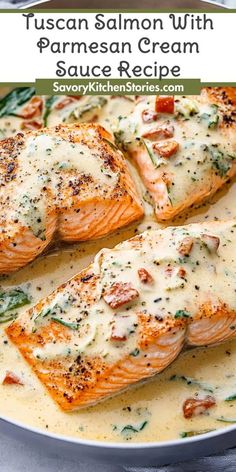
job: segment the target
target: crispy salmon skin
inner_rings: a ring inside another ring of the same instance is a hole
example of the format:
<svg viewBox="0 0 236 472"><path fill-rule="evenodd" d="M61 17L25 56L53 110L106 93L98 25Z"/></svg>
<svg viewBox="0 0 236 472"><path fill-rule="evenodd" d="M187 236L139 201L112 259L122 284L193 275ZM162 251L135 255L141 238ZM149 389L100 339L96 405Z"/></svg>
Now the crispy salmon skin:
<svg viewBox="0 0 236 472"><path fill-rule="evenodd" d="M156 216L159 221L169 220L194 204L198 204L215 193L227 180L235 175L236 171L236 88L227 87L223 88L203 88L200 96L189 96L163 97L159 96L143 97L138 97L134 113L119 121L116 137L118 143L127 151L137 166L142 179L147 189L148 197L152 199Z"/></svg>
<svg viewBox="0 0 236 472"><path fill-rule="evenodd" d="M166 368L180 353L184 345L201 346L220 342L235 336L236 330L236 261L233 257L236 240L236 223L232 221L196 224L180 227L170 227L163 230L146 232L118 245L113 250L103 249L89 267L67 282L7 327L6 332L11 341L15 344L60 407L68 411L94 404L123 390L141 380L152 376Z"/></svg>
<svg viewBox="0 0 236 472"><path fill-rule="evenodd" d="M0 142L0 273L6 273L19 269L32 260L45 249L54 238L69 242L99 238L143 216L143 209L122 154L114 144L111 136L103 127L93 124L74 124L72 125L59 125L53 128L17 134L15 137L6 139Z"/></svg>

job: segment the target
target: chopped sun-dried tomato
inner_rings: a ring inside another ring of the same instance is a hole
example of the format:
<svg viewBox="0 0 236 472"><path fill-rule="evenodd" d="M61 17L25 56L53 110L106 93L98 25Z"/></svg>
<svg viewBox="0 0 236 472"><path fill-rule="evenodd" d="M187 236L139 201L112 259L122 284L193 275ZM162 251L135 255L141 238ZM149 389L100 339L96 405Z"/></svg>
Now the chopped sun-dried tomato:
<svg viewBox="0 0 236 472"><path fill-rule="evenodd" d="M137 290L133 287L131 283L119 283L119 282L114 284L109 288L104 293L103 297L105 301L111 308L115 309L137 298L138 298L139 294Z"/></svg>
<svg viewBox="0 0 236 472"><path fill-rule="evenodd" d="M173 267L171 266L167 266L165 269L165 275L169 277L172 275L173 271Z"/></svg>
<svg viewBox="0 0 236 472"><path fill-rule="evenodd" d="M170 266L167 266L165 269L165 275L169 277L171 277L174 271L174 267ZM184 278L186 274L186 272L184 268L182 267L180 267L177 272L177 275L175 271L175 274L181 278Z"/></svg>
<svg viewBox="0 0 236 472"><path fill-rule="evenodd" d="M217 250L220 244L220 238L216 236L206 234L202 234L201 237L201 239L203 242L207 247L209 251L209 252L216 253Z"/></svg>
<svg viewBox="0 0 236 472"><path fill-rule="evenodd" d="M188 256L190 253L192 249L193 245L193 238L186 236L181 242L178 248L178 252L183 256Z"/></svg>
<svg viewBox="0 0 236 472"><path fill-rule="evenodd" d="M207 410L212 407L216 405L216 401L214 397L210 396L206 396L204 399L190 398L186 399L183 405L183 414L186 419L189 419L195 416L202 414Z"/></svg>
<svg viewBox="0 0 236 472"><path fill-rule="evenodd" d="M60 101L55 105L55 109L58 110L60 110L64 108L70 104L81 98L81 97L67 96L67 97Z"/></svg>
<svg viewBox="0 0 236 472"><path fill-rule="evenodd" d="M4 379L3 380L2 384L5 385L13 385L11 384L23 385L23 383L19 377L17 375L10 371L6 371L6 374Z"/></svg>
<svg viewBox="0 0 236 472"><path fill-rule="evenodd" d="M142 111L142 119L144 123L150 123L157 120L158 116L158 114L154 111L146 109Z"/></svg>
<svg viewBox="0 0 236 472"><path fill-rule="evenodd" d="M175 141L165 141L167 142L162 142L153 144L153 148L154 152L162 157L167 158L171 157L173 155L177 152L179 148L179 144Z"/></svg>
<svg viewBox="0 0 236 472"><path fill-rule="evenodd" d="M178 275L180 278L184 278L186 274L186 270L182 267L180 267L178 271Z"/></svg>
<svg viewBox="0 0 236 472"><path fill-rule="evenodd" d="M174 97L172 96L157 96L155 106L156 112L161 113L166 113L173 114L174 112Z"/></svg>
<svg viewBox="0 0 236 472"><path fill-rule="evenodd" d="M30 119L32 118L40 115L42 111L43 105L43 101L41 97L35 96L31 98L31 99L21 111L18 115L19 116L25 119Z"/></svg>
<svg viewBox="0 0 236 472"><path fill-rule="evenodd" d="M142 137L151 140L160 140L169 138L173 137L174 131L174 127L171 125L167 123L168 124L164 124L143 134Z"/></svg>
<svg viewBox="0 0 236 472"><path fill-rule="evenodd" d="M119 336L114 333L116 332L112 332L111 338L109 338L113 341L123 342L127 340L127 337L125 336Z"/></svg>
<svg viewBox="0 0 236 472"><path fill-rule="evenodd" d="M140 279L142 283L147 284L152 284L154 280L151 274L144 268L140 268L139 270L138 268L138 274Z"/></svg>
<svg viewBox="0 0 236 472"><path fill-rule="evenodd" d="M42 128L43 124L44 123L40 120L34 119L36 120L27 120L22 122L21 127L22 130L37 130L41 128Z"/></svg>

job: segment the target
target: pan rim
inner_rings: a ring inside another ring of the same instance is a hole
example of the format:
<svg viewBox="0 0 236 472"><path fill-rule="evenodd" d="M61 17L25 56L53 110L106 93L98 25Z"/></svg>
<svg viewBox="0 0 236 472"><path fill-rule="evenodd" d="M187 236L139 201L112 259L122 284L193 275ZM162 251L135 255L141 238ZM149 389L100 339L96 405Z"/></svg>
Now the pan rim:
<svg viewBox="0 0 236 472"><path fill-rule="evenodd" d="M205 4L207 8L207 4L209 4L222 9L231 9L232 7L226 5L219 2L220 1L215 2L214 0L199 0L199 2ZM38 5L40 5L44 3L50 3L51 0L35 0L26 5L22 5L18 8L21 9L28 9ZM119 12L119 10L120 9L114 9L114 12ZM56 10L54 11L61 10L62 9L58 9L54 8ZM125 9L120 10L120 11L124 11ZM132 10L135 12L135 9ZM78 7L78 11L80 10ZM175 10L179 10L177 9L175 8ZM70 9L66 9L67 11ZM146 11L148 12L148 8ZM73 9L72 9L73 11L75 10ZM88 11L89 13L89 8ZM158 13L158 8L157 11Z"/></svg>
<svg viewBox="0 0 236 472"><path fill-rule="evenodd" d="M108 442L82 438L59 434L43 430L33 426L28 425L20 421L14 420L4 415L0 415L0 422L6 423L35 434L62 442L64 442L80 446L85 446L99 449L106 448L110 450L114 449L119 450L149 449L166 449L172 447L176 447L187 444L193 444L224 435L231 432L236 431L236 424L224 428L222 427L218 429L207 433L194 436L187 438L180 438L167 441L136 442L129 443L119 442Z"/></svg>

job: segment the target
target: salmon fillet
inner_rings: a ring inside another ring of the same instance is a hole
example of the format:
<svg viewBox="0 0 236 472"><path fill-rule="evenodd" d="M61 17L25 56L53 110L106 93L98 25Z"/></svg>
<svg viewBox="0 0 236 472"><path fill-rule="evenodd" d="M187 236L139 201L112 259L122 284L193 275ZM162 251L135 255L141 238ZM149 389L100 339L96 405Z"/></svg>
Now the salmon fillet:
<svg viewBox="0 0 236 472"><path fill-rule="evenodd" d="M118 245L113 250L103 249L89 267L68 281L6 328L7 335L16 346L61 408L68 411L94 404L123 390L141 380L151 377L166 368L178 355L185 345L202 346L220 342L234 337L236 332L236 261L234 257L236 238L236 223L232 221L196 224L180 227L170 227L163 230L146 232Z"/></svg>
<svg viewBox="0 0 236 472"><path fill-rule="evenodd" d="M125 150L126 149L137 166L142 179L153 203L158 221L169 220L193 205L198 204L215 193L227 180L235 175L236 171L236 88L226 87L224 88L203 88L200 96L177 97L165 97L155 96L138 98L134 113L119 122L119 128L116 133L117 140Z"/></svg>
<svg viewBox="0 0 236 472"><path fill-rule="evenodd" d="M112 136L101 126L93 124L60 125L52 128L18 134L14 137L0 141L0 189L1 193L0 206L0 274L11 272L22 267L31 261L47 247L54 238L69 242L99 238L143 216L143 209L122 154L112 142Z"/></svg>

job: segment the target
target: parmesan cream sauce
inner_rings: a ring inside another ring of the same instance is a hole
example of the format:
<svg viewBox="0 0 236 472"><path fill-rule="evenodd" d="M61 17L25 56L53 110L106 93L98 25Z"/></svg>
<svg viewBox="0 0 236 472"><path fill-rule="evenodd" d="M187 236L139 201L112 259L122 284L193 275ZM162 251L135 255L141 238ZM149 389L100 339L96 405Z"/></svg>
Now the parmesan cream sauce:
<svg viewBox="0 0 236 472"><path fill-rule="evenodd" d="M35 235L39 235L42 231L43 224L45 217L45 208L47 208L47 201L48 197L42 190L44 186L49 186L55 199L60 190L61 178L61 172L66 171L72 171L76 170L80 175L90 175L97 184L98 192L100 187L106 186L109 190L115 188L118 180L117 173L103 166L103 161L99 156L98 152L89 148L86 144L82 144L78 142L69 142L59 137L52 136L45 134L34 136L30 136L26 141L26 145L18 157L18 183L11 198L12 203L11 205L13 216L13 221L16 217L23 224L27 223L32 229ZM3 186L0 193L0 197L3 201L5 191ZM91 140L93 137L93 130L90 130ZM70 177L72 183L74 178L72 174Z"/></svg>
<svg viewBox="0 0 236 472"><path fill-rule="evenodd" d="M137 148L138 143L145 146L151 159L158 170L165 172L170 176L171 185L168 186L168 194L173 206L177 205L185 200L190 195L201 190L213 169L217 169L218 173L223 177L231 167L236 156L235 151L235 147L230 141L229 133L220 133L217 124L220 119L217 106L200 103L186 97L182 98L181 101L175 100L175 117L169 121L169 114L162 114L158 121L159 126L165 125L169 123L174 125L174 140L181 144L180 151L168 159L159 156L152 150L153 140L148 138L139 138L155 128L155 124L144 123L141 117L144 110L155 110L155 97L151 96L137 104L133 114L119 120L119 125L117 128L120 141L124 143L128 149ZM182 185L177 184L182 181ZM136 137L139 141L133 139ZM212 123L211 127L208 123Z"/></svg>
<svg viewBox="0 0 236 472"><path fill-rule="evenodd" d="M0 326L0 412L3 416L43 430L74 437L106 441L158 441L176 438L186 432L210 430L227 426L227 422L219 421L223 418L236 421L236 401L225 401L225 398L236 395L236 340L209 348L193 349L183 352L172 365L153 379L132 388L126 392L92 407L77 412L67 413L62 412L50 397L17 350L8 340L4 332L6 324ZM152 210L149 204L145 202L146 216L138 225L133 225L99 241L61 247L39 258L19 272L1 279L1 288L22 287L32 296L32 305L50 293L62 283L88 265L100 249L113 246L139 232L149 229L157 229L161 227L152 216ZM192 211L184 218L180 217L175 220L174 225L223 219L235 218L236 181L225 186L211 201ZM207 415L201 415L188 420L184 419L182 412L182 405L185 399L193 396L197 392L200 397L209 394L211 390L217 401L217 406L209 410ZM99 121L108 128L115 116L130 112L132 103L122 99L113 99L102 110ZM24 386L6 385L1 384L7 370L12 371L23 380ZM141 195L145 192L135 170L131 169ZM186 378L194 379L197 383L187 383ZM24 307L17 312L24 312Z"/></svg>

